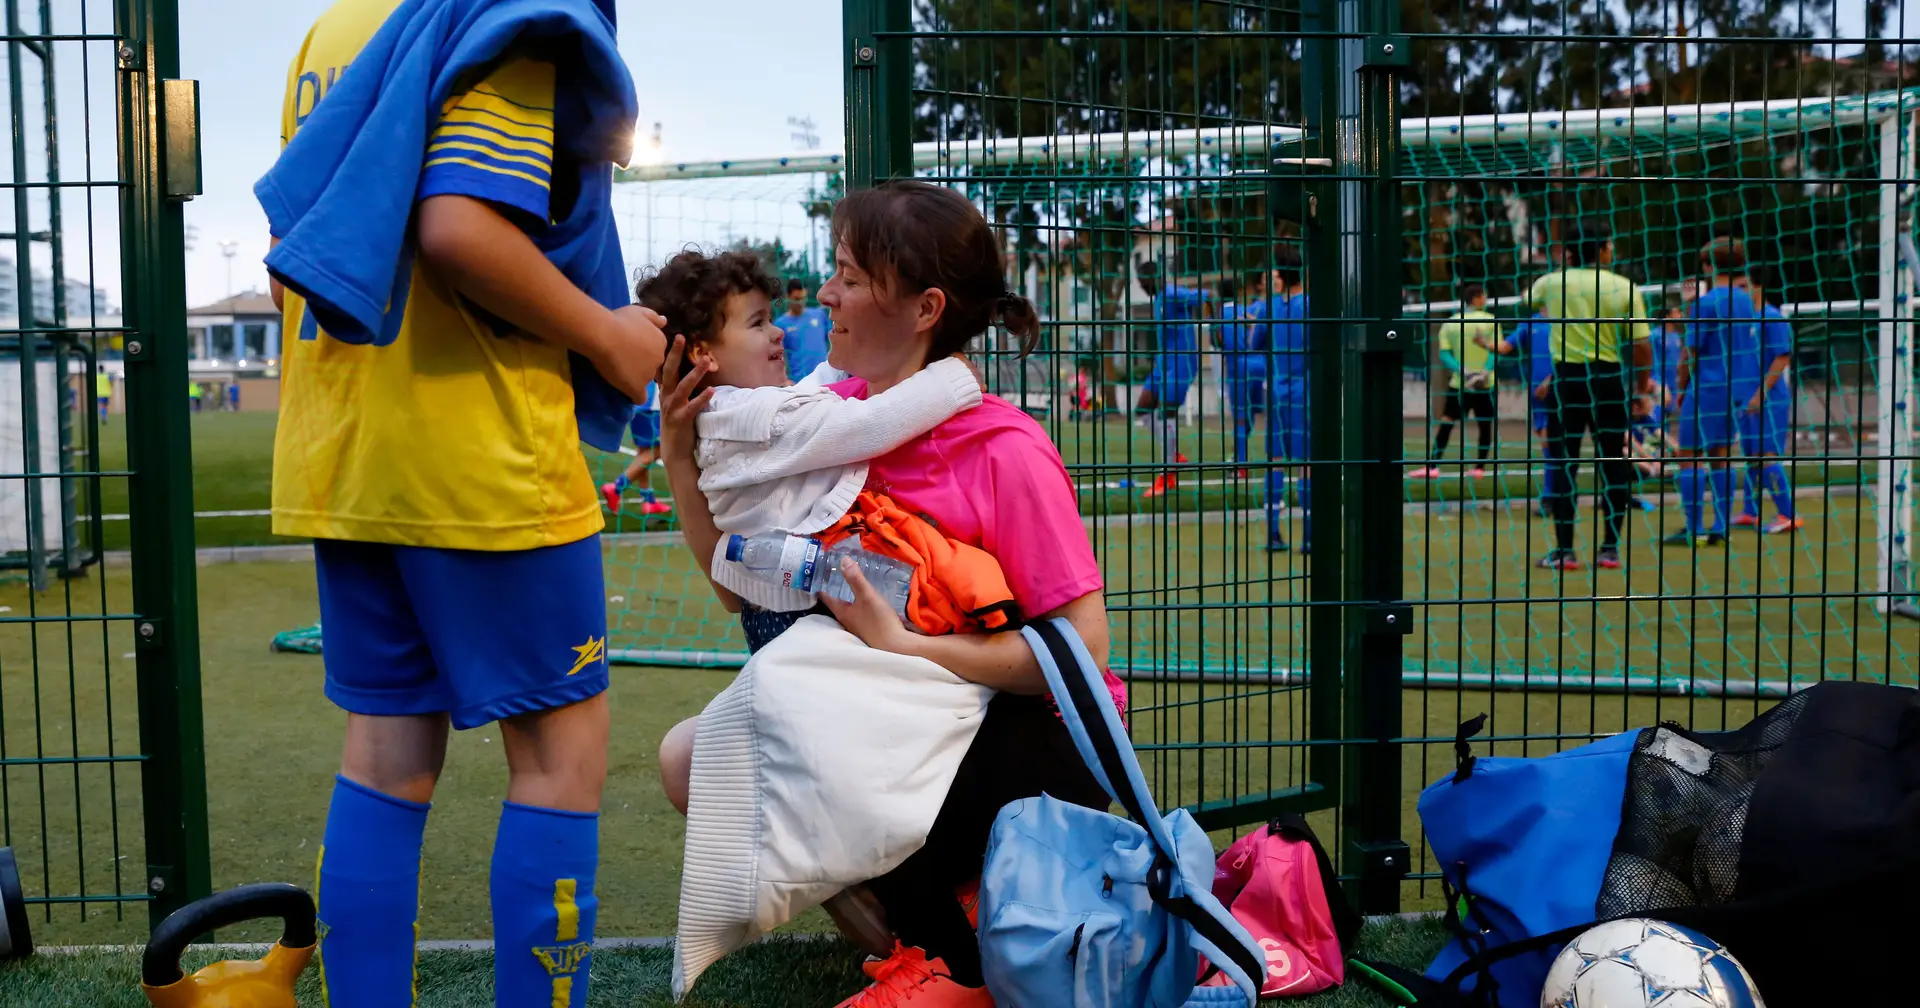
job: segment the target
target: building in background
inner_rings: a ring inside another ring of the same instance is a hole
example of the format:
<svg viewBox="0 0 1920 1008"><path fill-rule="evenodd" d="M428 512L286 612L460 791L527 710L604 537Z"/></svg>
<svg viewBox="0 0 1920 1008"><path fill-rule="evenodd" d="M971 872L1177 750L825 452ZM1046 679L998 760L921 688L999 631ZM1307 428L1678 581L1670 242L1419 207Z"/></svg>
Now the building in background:
<svg viewBox="0 0 1920 1008"><path fill-rule="evenodd" d="M268 295L253 291L249 291L188 311L187 324L190 337L190 360L212 367L263 368L277 365L280 349L281 314Z"/></svg>

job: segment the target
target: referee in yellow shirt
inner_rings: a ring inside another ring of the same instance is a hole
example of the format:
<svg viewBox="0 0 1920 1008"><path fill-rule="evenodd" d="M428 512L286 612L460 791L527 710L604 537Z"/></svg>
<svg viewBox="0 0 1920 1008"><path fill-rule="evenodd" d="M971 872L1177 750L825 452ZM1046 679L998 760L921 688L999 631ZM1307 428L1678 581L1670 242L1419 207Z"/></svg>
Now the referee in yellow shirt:
<svg viewBox="0 0 1920 1008"><path fill-rule="evenodd" d="M1575 479L1585 437L1592 435L1600 474L1605 529L1594 559L1598 567L1616 569L1621 566L1618 544L1623 517L1630 502L1632 470L1624 450L1633 412L1644 404L1650 380L1651 350L1648 315L1635 283L1610 269L1615 253L1610 229L1602 222L1589 221L1572 225L1562 244L1566 267L1533 283L1526 302L1550 323L1553 370L1547 400L1548 505L1555 523L1556 544L1538 563L1543 569L1576 570L1581 565L1574 549Z"/></svg>

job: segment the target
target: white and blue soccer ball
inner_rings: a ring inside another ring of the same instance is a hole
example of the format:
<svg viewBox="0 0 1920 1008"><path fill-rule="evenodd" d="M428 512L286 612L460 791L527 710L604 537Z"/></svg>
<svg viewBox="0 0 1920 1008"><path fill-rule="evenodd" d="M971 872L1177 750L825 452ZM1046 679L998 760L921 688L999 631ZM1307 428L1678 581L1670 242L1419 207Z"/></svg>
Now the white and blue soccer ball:
<svg viewBox="0 0 1920 1008"><path fill-rule="evenodd" d="M1605 923L1588 930L1566 946L1550 968L1541 994L1541 1008L1765 1008L1758 989L1744 968L1721 945L1698 932L1672 923L1646 919L1628 919Z"/></svg>

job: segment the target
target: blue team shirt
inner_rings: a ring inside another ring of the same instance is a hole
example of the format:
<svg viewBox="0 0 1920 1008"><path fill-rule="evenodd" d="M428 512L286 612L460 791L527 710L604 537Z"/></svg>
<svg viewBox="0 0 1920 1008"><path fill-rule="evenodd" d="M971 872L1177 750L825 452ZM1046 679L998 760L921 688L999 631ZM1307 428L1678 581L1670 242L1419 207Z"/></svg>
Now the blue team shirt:
<svg viewBox="0 0 1920 1008"><path fill-rule="evenodd" d="M1299 395L1305 390L1308 376L1307 335L1303 320L1310 315L1309 296L1303 293L1289 297L1275 296L1268 299L1264 315L1269 321L1267 325L1254 327L1260 331L1255 338L1267 352L1267 371L1270 387L1275 395Z"/></svg>
<svg viewBox="0 0 1920 1008"><path fill-rule="evenodd" d="M1768 304L1763 306L1760 341L1761 352L1760 371L1762 377L1774 360L1782 356L1790 356L1793 351L1793 333L1791 324L1778 307Z"/></svg>
<svg viewBox="0 0 1920 1008"><path fill-rule="evenodd" d="M1748 397L1757 389L1763 369L1760 363L1760 316L1753 305L1751 296L1746 290L1729 286L1716 288L1693 302L1687 312L1686 346L1692 353L1690 395Z"/></svg>
<svg viewBox="0 0 1920 1008"><path fill-rule="evenodd" d="M1157 321L1168 322L1195 321L1201 317L1202 306L1211 298L1206 292L1195 288L1168 285L1154 300L1155 316ZM1193 325L1171 325L1162 327L1161 346L1163 350L1198 351L1197 327Z"/></svg>
<svg viewBox="0 0 1920 1008"><path fill-rule="evenodd" d="M783 344L789 378L796 382L807 376L826 360L828 352L828 334L830 330L830 321L825 311L816 306L804 310L798 317L784 311L775 316L774 322L784 333Z"/></svg>
<svg viewBox="0 0 1920 1008"><path fill-rule="evenodd" d="M1671 392L1677 389L1679 368L1686 345L1684 331L1671 331L1661 324L1650 341L1653 356L1652 369L1664 389Z"/></svg>
<svg viewBox="0 0 1920 1008"><path fill-rule="evenodd" d="M1526 354L1529 391L1554 373L1551 341L1552 324L1544 320L1544 314L1536 313L1532 318L1517 325L1507 339L1520 353Z"/></svg>
<svg viewBox="0 0 1920 1008"><path fill-rule="evenodd" d="M1225 323L1220 328L1222 349L1227 353L1228 375L1234 379L1243 381L1261 379L1266 376L1266 363L1262 348L1256 345L1256 336L1262 327L1252 324L1248 321L1262 317L1262 303L1257 301L1243 308L1234 302L1228 302L1221 307L1220 316Z"/></svg>

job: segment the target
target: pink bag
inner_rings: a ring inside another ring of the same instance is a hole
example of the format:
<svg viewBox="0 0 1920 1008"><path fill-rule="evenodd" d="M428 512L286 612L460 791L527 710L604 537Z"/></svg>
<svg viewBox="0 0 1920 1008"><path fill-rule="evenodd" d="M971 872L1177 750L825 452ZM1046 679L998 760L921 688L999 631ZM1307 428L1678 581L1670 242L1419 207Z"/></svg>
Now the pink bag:
<svg viewBox="0 0 1920 1008"><path fill-rule="evenodd" d="M1284 816L1239 839L1218 857L1213 893L1250 932L1265 953L1268 966L1261 988L1262 996L1307 996L1343 984L1345 973L1345 949L1351 947L1361 922L1338 888L1329 858L1302 817ZM1229 981L1217 973L1203 982L1210 986ZM1203 961L1203 977L1209 969Z"/></svg>

